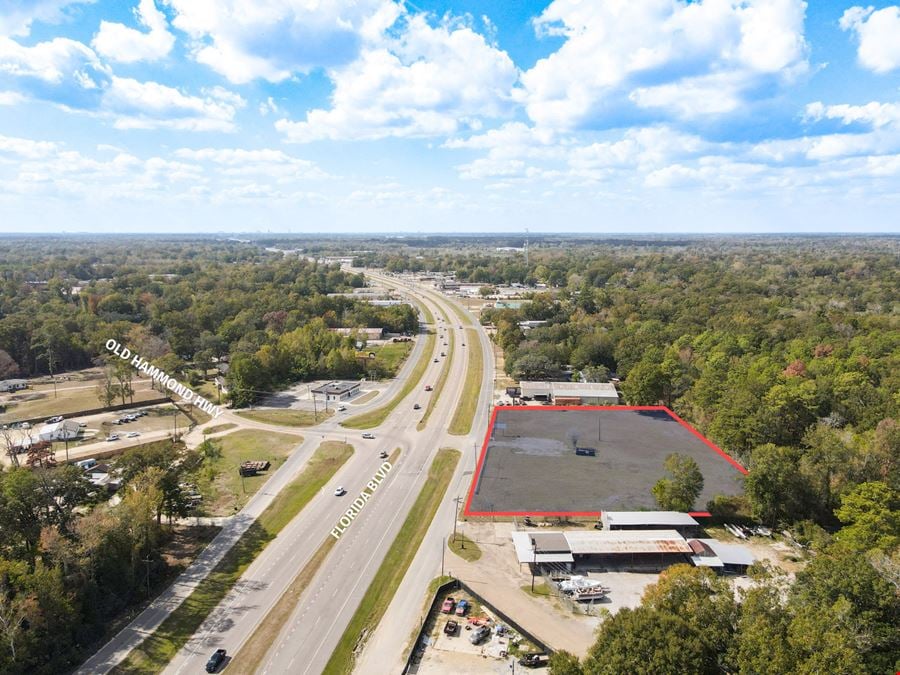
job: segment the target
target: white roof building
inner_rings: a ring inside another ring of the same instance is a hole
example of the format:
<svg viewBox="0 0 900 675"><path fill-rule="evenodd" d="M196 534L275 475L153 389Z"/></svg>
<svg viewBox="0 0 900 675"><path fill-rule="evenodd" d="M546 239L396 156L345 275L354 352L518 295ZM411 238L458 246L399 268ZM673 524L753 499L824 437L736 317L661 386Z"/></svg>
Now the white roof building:
<svg viewBox="0 0 900 675"><path fill-rule="evenodd" d="M603 403L616 404L620 400L614 383L555 382L546 381L520 381L521 396L532 398L547 398L551 399L564 398L580 398L582 404L599 404Z"/></svg>
<svg viewBox="0 0 900 675"><path fill-rule="evenodd" d="M47 441L70 440L76 438L80 431L79 424L73 420L64 420L56 423L43 425L38 434L40 440Z"/></svg>
<svg viewBox="0 0 900 675"><path fill-rule="evenodd" d="M672 511L603 511L600 517L605 529L610 530L624 529L659 528L675 529L695 527L699 525L698 521L687 513Z"/></svg>

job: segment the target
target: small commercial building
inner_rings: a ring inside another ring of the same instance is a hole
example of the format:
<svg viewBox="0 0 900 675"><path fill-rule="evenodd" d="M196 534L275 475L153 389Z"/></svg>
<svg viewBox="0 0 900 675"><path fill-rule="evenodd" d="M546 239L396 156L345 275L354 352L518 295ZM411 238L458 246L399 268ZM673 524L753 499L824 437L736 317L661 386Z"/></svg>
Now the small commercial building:
<svg viewBox="0 0 900 675"><path fill-rule="evenodd" d="M538 532L516 531L511 534L519 563L546 565L565 565L567 569L571 569L574 559L565 536L560 532Z"/></svg>
<svg viewBox="0 0 900 675"><path fill-rule="evenodd" d="M616 531L631 530L674 530L683 535L695 533L700 524L695 518L686 513L674 511L605 511L600 515L604 530Z"/></svg>
<svg viewBox="0 0 900 675"><path fill-rule="evenodd" d="M693 551L682 535L675 530L623 531L574 530L562 532L514 532L512 536L519 564L539 565L566 564L570 570L576 567L589 568L614 568L647 567L660 568L686 561Z"/></svg>
<svg viewBox="0 0 900 675"><path fill-rule="evenodd" d="M59 422L44 425L39 432L39 439L45 441L56 441L71 440L77 438L81 430L78 423L73 420L63 420Z"/></svg>
<svg viewBox="0 0 900 675"><path fill-rule="evenodd" d="M708 567L720 573L745 574L748 567L757 561L749 549L741 545L724 543L714 539L692 539L687 542L692 549L691 562L697 567Z"/></svg>
<svg viewBox="0 0 900 675"><path fill-rule="evenodd" d="M614 405L619 403L619 397L615 385L611 383L594 383L551 381L520 381L519 386L523 398L535 400L550 401L560 405Z"/></svg>
<svg viewBox="0 0 900 675"><path fill-rule="evenodd" d="M310 391L314 397L320 397L326 402L335 402L347 400L359 394L361 386L361 382L337 381L333 381L315 388Z"/></svg>
<svg viewBox="0 0 900 675"><path fill-rule="evenodd" d="M28 387L28 382L24 379L8 379L0 381L0 392L7 392L23 390Z"/></svg>
<svg viewBox="0 0 900 675"><path fill-rule="evenodd" d="M369 328L335 328L329 329L333 332L343 336L354 336L368 341L381 340L384 335L384 328L371 327Z"/></svg>

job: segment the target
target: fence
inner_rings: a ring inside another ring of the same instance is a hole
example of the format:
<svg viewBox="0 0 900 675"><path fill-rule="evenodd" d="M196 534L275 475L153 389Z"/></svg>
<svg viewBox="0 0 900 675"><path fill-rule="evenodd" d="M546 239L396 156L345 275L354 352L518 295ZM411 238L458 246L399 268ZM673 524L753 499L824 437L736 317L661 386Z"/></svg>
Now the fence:
<svg viewBox="0 0 900 675"><path fill-rule="evenodd" d="M449 590L461 589L477 600L482 606L486 607L505 624L517 632L541 650L547 653L553 653L553 649L524 629L507 615L493 605L461 580L455 579L444 584L437 589L434 594L428 610L417 632L403 671L404 675L410 672L410 668L419 660L424 639L429 628L429 619L439 608L441 597Z"/></svg>

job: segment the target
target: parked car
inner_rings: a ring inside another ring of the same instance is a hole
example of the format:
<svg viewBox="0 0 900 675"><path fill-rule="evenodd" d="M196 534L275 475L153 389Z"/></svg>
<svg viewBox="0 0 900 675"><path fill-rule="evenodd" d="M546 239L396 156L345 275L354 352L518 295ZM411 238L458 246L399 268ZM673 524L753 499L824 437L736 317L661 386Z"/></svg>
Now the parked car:
<svg viewBox="0 0 900 675"><path fill-rule="evenodd" d="M225 660L227 652L225 649L217 649L210 657L207 662L205 668L207 673L215 673Z"/></svg>
<svg viewBox="0 0 900 675"><path fill-rule="evenodd" d="M362 438L372 440L370 439L375 439L375 438L374 434L367 432L362 434Z"/></svg>
<svg viewBox="0 0 900 675"><path fill-rule="evenodd" d="M448 596L443 602L441 608L441 612L449 614L449 613L453 612L455 605L455 600L452 596Z"/></svg>
<svg viewBox="0 0 900 675"><path fill-rule="evenodd" d="M30 423L26 422L22 422L24 423L21 423L21 428L24 429L30 429L32 428Z"/></svg>
<svg viewBox="0 0 900 675"><path fill-rule="evenodd" d="M449 636L454 636L458 633L459 629L459 625L457 621L453 620L448 620L444 628L444 633Z"/></svg>
<svg viewBox="0 0 900 675"><path fill-rule="evenodd" d="M464 616L468 610L470 605L468 601L464 599L460 599L457 604L455 614L459 616Z"/></svg>
<svg viewBox="0 0 900 675"><path fill-rule="evenodd" d="M117 434L110 434L106 439L107 442L111 442L120 440L120 436Z"/></svg>
<svg viewBox="0 0 900 675"><path fill-rule="evenodd" d="M59 422L65 419L61 416L53 416L55 417L48 418L45 423L47 424L51 424Z"/></svg>
<svg viewBox="0 0 900 675"><path fill-rule="evenodd" d="M530 653L522 656L519 661L520 665L531 668L544 667L549 664L549 655L542 653Z"/></svg>
<svg viewBox="0 0 900 675"><path fill-rule="evenodd" d="M128 438L135 438L140 436L141 434L138 432L136 432L132 431L134 432L130 432L125 436Z"/></svg>
<svg viewBox="0 0 900 675"><path fill-rule="evenodd" d="M336 496L342 496L346 494L346 490L341 486L339 486L335 489L334 494Z"/></svg>
<svg viewBox="0 0 900 675"><path fill-rule="evenodd" d="M490 628L486 624L475 629L470 637L470 641L473 645L477 645L490 635Z"/></svg>
<svg viewBox="0 0 900 675"><path fill-rule="evenodd" d="M337 410L338 412L342 412L347 410L347 407L343 405L339 406L338 406Z"/></svg>

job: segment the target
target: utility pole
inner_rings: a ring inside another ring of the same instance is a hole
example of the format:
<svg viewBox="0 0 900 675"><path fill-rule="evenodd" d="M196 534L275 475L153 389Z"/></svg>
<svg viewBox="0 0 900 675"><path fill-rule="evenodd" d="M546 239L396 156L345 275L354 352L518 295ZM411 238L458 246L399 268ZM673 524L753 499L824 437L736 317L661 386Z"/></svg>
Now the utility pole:
<svg viewBox="0 0 900 675"><path fill-rule="evenodd" d="M142 560L146 565L146 577L147 597L150 598L150 565L152 561L148 553L148 557Z"/></svg>
<svg viewBox="0 0 900 675"><path fill-rule="evenodd" d="M458 496L452 500L456 503L456 507L454 521L453 540L454 544L456 542L457 528L457 523L459 519L459 508L463 500L463 496ZM464 537L461 543L461 548L464 548Z"/></svg>
<svg viewBox="0 0 900 675"><path fill-rule="evenodd" d="M445 576L444 575L444 551L446 547L446 536L442 537L441 560L441 577Z"/></svg>
<svg viewBox="0 0 900 675"><path fill-rule="evenodd" d="M536 563L536 542L533 536L531 539L532 544L533 558L533 562L531 568L532 577L531 584L531 593L534 594L535 571Z"/></svg>

